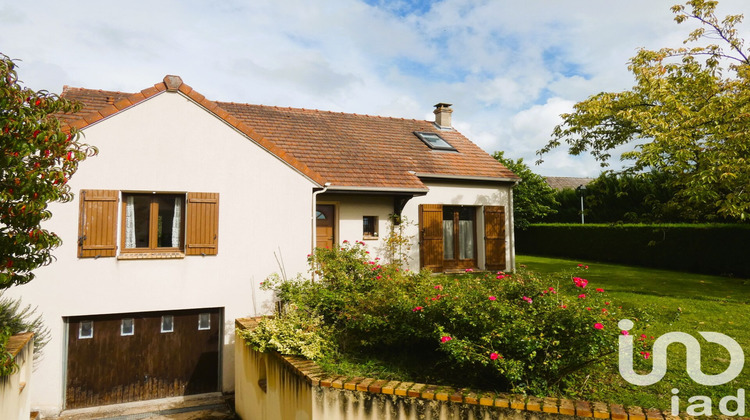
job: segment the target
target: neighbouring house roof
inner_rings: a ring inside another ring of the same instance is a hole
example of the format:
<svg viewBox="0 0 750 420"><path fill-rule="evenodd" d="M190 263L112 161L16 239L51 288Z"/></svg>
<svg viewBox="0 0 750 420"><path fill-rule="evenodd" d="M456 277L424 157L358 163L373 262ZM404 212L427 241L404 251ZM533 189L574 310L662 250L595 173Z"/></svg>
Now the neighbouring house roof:
<svg viewBox="0 0 750 420"><path fill-rule="evenodd" d="M251 139L319 184L330 183L332 188L403 190L427 190L420 177L497 180L515 181L518 177L480 148L454 129L440 129L432 121L392 118L315 110L210 101L185 84L176 76L166 76L164 82L134 94L128 93L65 87L62 96L83 103L80 113L61 117L68 125L81 129L164 91L179 91L245 134ZM433 150L416 136L414 132L436 132L457 151Z"/></svg>
<svg viewBox="0 0 750 420"><path fill-rule="evenodd" d="M554 189L558 190L567 189L565 188L575 189L581 185L586 185L593 181L596 178L578 177L546 177L545 179L548 185Z"/></svg>

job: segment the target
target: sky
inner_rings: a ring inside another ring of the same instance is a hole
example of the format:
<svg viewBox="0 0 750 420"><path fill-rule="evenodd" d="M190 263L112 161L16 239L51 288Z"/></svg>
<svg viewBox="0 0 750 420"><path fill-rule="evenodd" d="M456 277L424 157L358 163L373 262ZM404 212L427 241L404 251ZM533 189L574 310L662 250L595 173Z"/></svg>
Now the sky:
<svg viewBox="0 0 750 420"><path fill-rule="evenodd" d="M489 153L503 150L508 158L523 158L533 171L545 176L596 176L603 170L590 156L570 156L563 146L544 156L544 164L535 165L537 151L549 141L553 128L562 121L560 115L571 111L574 104L596 93L622 91L634 85L626 63L641 48L679 47L694 24L675 24L668 0L489 0L395 1L377 0L223 0L219 3L195 0L118 1L0 0L0 52L18 61L18 74L26 87L60 93L64 85L134 93L160 82L166 74L180 75L183 81L211 100L313 109L414 119L434 120L433 105L442 102L453 103L453 126ZM721 0L717 15L746 14L750 20L750 2L743 0ZM750 25L742 23L739 34L750 31ZM622 166L616 158L611 168Z"/></svg>

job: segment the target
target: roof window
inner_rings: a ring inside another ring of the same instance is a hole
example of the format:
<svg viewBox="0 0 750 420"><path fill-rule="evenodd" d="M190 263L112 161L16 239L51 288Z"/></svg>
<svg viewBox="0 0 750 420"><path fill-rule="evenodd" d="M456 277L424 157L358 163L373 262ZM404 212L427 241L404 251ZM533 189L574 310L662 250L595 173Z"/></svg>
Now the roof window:
<svg viewBox="0 0 750 420"><path fill-rule="evenodd" d="M439 150L456 151L456 149L445 140L436 133L422 132L414 132L415 135L432 149Z"/></svg>

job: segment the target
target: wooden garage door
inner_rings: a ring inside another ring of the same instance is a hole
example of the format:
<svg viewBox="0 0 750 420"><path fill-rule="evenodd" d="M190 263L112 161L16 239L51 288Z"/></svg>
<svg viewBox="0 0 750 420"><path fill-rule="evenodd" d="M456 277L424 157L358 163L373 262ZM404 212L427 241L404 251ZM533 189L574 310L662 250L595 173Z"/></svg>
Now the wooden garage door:
<svg viewBox="0 0 750 420"><path fill-rule="evenodd" d="M222 324L222 312L220 308L73 317L67 319L68 337L65 408L69 409L219 391L220 339Z"/></svg>

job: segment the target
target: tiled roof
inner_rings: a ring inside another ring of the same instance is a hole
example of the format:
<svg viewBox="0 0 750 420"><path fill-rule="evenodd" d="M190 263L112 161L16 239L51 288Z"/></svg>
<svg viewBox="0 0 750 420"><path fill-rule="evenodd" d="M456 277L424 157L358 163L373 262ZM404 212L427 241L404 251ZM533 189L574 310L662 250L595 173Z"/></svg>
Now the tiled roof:
<svg viewBox="0 0 750 420"><path fill-rule="evenodd" d="M209 101L186 85L177 76L166 76L164 82L136 94L66 87L62 96L84 103L83 110L77 115L63 117L70 125L81 128L164 90L179 90L247 135L256 142L320 184L330 182L333 187L400 189L426 189L417 175L433 176L505 179L518 179L515 175L492 157L455 130L439 130L432 121L390 118L312 110ZM414 131L436 132L455 148L457 152L432 150L415 135Z"/></svg>
<svg viewBox="0 0 750 420"><path fill-rule="evenodd" d="M545 179L548 185L554 189L560 190L568 188L571 189L575 189L581 185L586 185L595 179L594 178L578 177L546 177Z"/></svg>

